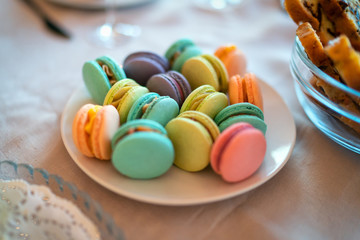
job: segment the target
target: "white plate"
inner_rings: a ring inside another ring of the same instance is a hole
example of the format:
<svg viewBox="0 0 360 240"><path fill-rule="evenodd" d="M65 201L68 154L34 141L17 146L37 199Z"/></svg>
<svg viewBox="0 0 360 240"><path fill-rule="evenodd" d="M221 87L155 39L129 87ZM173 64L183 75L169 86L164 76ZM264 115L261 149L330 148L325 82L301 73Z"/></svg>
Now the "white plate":
<svg viewBox="0 0 360 240"><path fill-rule="evenodd" d="M113 1L102 0L47 0L50 2L54 3L68 7L91 10L102 9L106 7L106 5ZM125 8L138 6L155 1L156 0L114 0L114 4L116 8Z"/></svg>
<svg viewBox="0 0 360 240"><path fill-rule="evenodd" d="M140 201L157 204L166 205L190 205L206 203L222 200L242 194L256 188L270 179L283 167L289 158L294 146L296 134L295 124L292 116L284 101L276 91L263 81L260 81L264 100L264 109L265 121L268 125L268 129L266 134L267 144L267 151L264 161L259 169L252 176L241 182L233 184L226 183L216 174L209 167L200 172L194 173L186 172L174 166L164 175L158 178L150 180L134 180L123 176L115 170L110 161L101 161L94 158L88 158L81 154L76 148L72 139L72 123L75 115L78 110L83 104L93 102L84 86L76 90L68 101L63 112L61 122L61 133L63 141L69 153L77 165L91 178L106 188L118 194Z"/></svg>

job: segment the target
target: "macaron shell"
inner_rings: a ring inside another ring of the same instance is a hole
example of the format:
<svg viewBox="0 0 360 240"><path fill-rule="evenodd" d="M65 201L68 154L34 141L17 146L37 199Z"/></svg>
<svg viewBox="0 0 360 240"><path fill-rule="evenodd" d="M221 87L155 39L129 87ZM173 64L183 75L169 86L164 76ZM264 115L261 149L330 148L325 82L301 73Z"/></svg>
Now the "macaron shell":
<svg viewBox="0 0 360 240"><path fill-rule="evenodd" d="M241 76L237 74L236 74L229 79L229 86L228 93L230 104L234 104L244 102L245 99L243 90Z"/></svg>
<svg viewBox="0 0 360 240"><path fill-rule="evenodd" d="M218 113L228 105L228 100L227 96L223 93L218 92L214 92L208 96L201 102L196 110L197 111L204 113L213 119Z"/></svg>
<svg viewBox="0 0 360 240"><path fill-rule="evenodd" d="M193 46L195 45L193 41L191 39L185 38L181 38L183 39L179 39L172 44L171 45L167 50L164 55L168 59L169 63L173 57L179 53L181 53L184 49L188 47Z"/></svg>
<svg viewBox="0 0 360 240"><path fill-rule="evenodd" d="M242 51L241 51L237 49L236 50L229 53L223 60L223 62L227 70L228 74L229 77L233 76L237 74L243 75L246 73L247 65L245 56Z"/></svg>
<svg viewBox="0 0 360 240"><path fill-rule="evenodd" d="M255 74L251 73L246 73L243 78L239 75L235 75L229 79L229 94L230 104L232 104L244 102L248 102L259 107L262 111L263 109L263 101L261 89Z"/></svg>
<svg viewBox="0 0 360 240"><path fill-rule="evenodd" d="M244 103L238 103L230 105L225 108L218 113L214 119L215 123L219 125L225 120L230 117L237 115L251 115L259 118L264 121L264 117L263 113L260 108L252 104L247 102L242 102Z"/></svg>
<svg viewBox="0 0 360 240"><path fill-rule="evenodd" d="M257 129L258 129L265 135L267 130L267 126L265 122L259 118L255 116L247 115L239 115L231 117L230 117L220 123L219 128L221 133L223 131L230 126L236 123L243 122L249 123L250 124Z"/></svg>
<svg viewBox="0 0 360 240"><path fill-rule="evenodd" d="M135 52L126 57L124 61L123 67L127 77L133 79L141 85L145 86L150 77L156 74L166 72L169 68L169 64L166 58L159 55L155 53L149 52Z"/></svg>
<svg viewBox="0 0 360 240"><path fill-rule="evenodd" d="M86 156L90 157L94 157L94 155L92 151L89 139L89 135L85 132L85 126L89 120L88 113L90 109L94 107L94 105L92 104L85 104L77 112L73 121L72 130L72 135L74 143L77 148L80 152Z"/></svg>
<svg viewBox="0 0 360 240"><path fill-rule="evenodd" d="M198 122L205 127L205 128L209 133L212 138L213 141L215 141L219 135L220 133L219 129L216 123L207 115L198 111L186 111L177 116L180 118L187 118L195 121Z"/></svg>
<svg viewBox="0 0 360 240"><path fill-rule="evenodd" d="M261 89L255 74L252 73L248 73L244 75L244 79L246 88L247 96L247 101L257 106L263 111L263 101Z"/></svg>
<svg viewBox="0 0 360 240"><path fill-rule="evenodd" d="M120 120L121 124L125 123L127 119L128 115L129 112L132 106L138 98L145 94L149 92L147 88L140 86L134 86L128 91L119 103L118 107L117 108L118 111L120 116Z"/></svg>
<svg viewBox="0 0 360 240"><path fill-rule="evenodd" d="M159 123L163 126L164 126L172 119L176 117L179 113L179 107L177 103L174 99L171 98L166 96L162 96L157 99L150 104L142 116L143 119L148 119L153 120Z"/></svg>
<svg viewBox="0 0 360 240"><path fill-rule="evenodd" d="M171 69L176 71L181 72L183 66L185 62L189 59L193 57L198 56L202 54L202 50L196 46L194 45L195 46L190 46L185 49L174 61L172 66Z"/></svg>
<svg viewBox="0 0 360 240"><path fill-rule="evenodd" d="M221 175L224 180L228 182L238 182L243 180L252 175L261 165L264 159L266 151L266 140L263 134L258 130L252 127L248 127L246 123L238 123L229 128L221 134L213 146L211 153L211 165L215 172Z"/></svg>
<svg viewBox="0 0 360 240"><path fill-rule="evenodd" d="M129 121L142 118L143 113L143 108L146 104L150 104L154 99L155 97L159 97L161 96L157 93L154 92L150 92L145 94L140 97L135 101L130 109L128 114L127 121Z"/></svg>
<svg viewBox="0 0 360 240"><path fill-rule="evenodd" d="M86 87L95 103L100 104L102 104L104 100L107 93L111 87L107 76L101 67L96 61L92 60L93 61L88 61L83 65L82 72L83 79Z"/></svg>
<svg viewBox="0 0 360 240"><path fill-rule="evenodd" d="M174 164L181 169L191 172L195 172L203 170L209 164L210 160L210 155L211 147L213 142L212 138L209 133L204 127L203 125L198 122L185 118L175 118L168 123L165 128L166 128L169 137L174 147L175 155Z"/></svg>
<svg viewBox="0 0 360 240"><path fill-rule="evenodd" d="M128 177L135 179L150 179L158 177L166 173L173 164L174 156L174 150L171 141L164 135L154 132L135 132L124 137L115 146L112 157L112 164L119 172Z"/></svg>
<svg viewBox="0 0 360 240"><path fill-rule="evenodd" d="M209 61L212 66L215 70L216 71L219 84L219 89L216 91L227 92L228 86L228 74L226 69L224 65L221 60L214 55L208 54L203 54L202 57Z"/></svg>
<svg viewBox="0 0 360 240"><path fill-rule="evenodd" d="M121 81L119 80L126 78L126 75L122 67L112 58L108 56L102 56L96 59L97 62L102 62L107 66L108 66L112 73L113 73L114 77L117 81Z"/></svg>
<svg viewBox="0 0 360 240"><path fill-rule="evenodd" d="M110 105L106 105L99 110L94 120L93 125L91 132L91 138L92 150L95 157L101 160L110 160L112 152L111 144L111 140L113 136L118 128L120 124L119 114L114 106Z"/></svg>
<svg viewBox="0 0 360 240"><path fill-rule="evenodd" d="M191 92L191 87L188 81L180 72L174 71L171 71L167 72L167 75L176 81L180 87L184 96L184 100Z"/></svg>
<svg viewBox="0 0 360 240"><path fill-rule="evenodd" d="M164 127L158 123L154 121L145 119L135 119L124 124L116 131L112 139L112 148L114 149L118 141L123 137L128 134L128 132L140 126L141 127L145 127L151 129L160 133L165 136L167 133Z"/></svg>
<svg viewBox="0 0 360 240"><path fill-rule="evenodd" d="M147 83L146 86L151 92L155 92L162 96L168 96L174 99L178 104L182 104L181 97L180 93L181 89L178 89L178 87L164 74L156 74L151 77Z"/></svg>
<svg viewBox="0 0 360 240"><path fill-rule="evenodd" d="M205 85L209 85L213 86L216 91L219 91L220 87L216 71L215 70L211 64L207 60L200 56L196 56L191 58L185 62L182 68L181 72L185 77L188 81L190 85L192 90L193 90L200 86Z"/></svg>

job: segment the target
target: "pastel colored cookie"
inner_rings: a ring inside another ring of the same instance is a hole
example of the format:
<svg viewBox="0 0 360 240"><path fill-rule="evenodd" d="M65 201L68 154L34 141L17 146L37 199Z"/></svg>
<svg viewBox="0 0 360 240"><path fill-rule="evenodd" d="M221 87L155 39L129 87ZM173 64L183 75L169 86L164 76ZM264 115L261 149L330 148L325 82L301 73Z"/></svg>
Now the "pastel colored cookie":
<svg viewBox="0 0 360 240"><path fill-rule="evenodd" d="M227 71L229 78L237 74L241 75L245 75L247 66L246 58L243 52L240 50L234 45L230 44L230 45L221 46L215 51L214 55L218 57L223 63L227 70Z"/></svg>
<svg viewBox="0 0 360 240"><path fill-rule="evenodd" d="M175 157L174 164L181 169L191 172L195 172L200 171L209 165L211 146L219 134L219 129L213 120L205 114L195 111L188 111L181 114L177 117L171 120L165 127L175 149Z"/></svg>
<svg viewBox="0 0 360 240"><path fill-rule="evenodd" d="M80 152L86 156L93 157L103 160L109 160L111 157L111 140L120 124L119 115L115 107L111 106L112 105L104 106L89 104L84 104L78 111L73 121L72 130L72 136L75 145Z"/></svg>
<svg viewBox="0 0 360 240"><path fill-rule="evenodd" d="M127 177L135 179L150 179L158 177L166 173L173 164L174 158L174 149L170 140L167 136L166 130L158 123L152 120L140 119L130 121L121 126L115 134L112 140L112 146L113 150L112 159L112 163L116 170Z"/></svg>
<svg viewBox="0 0 360 240"><path fill-rule="evenodd" d="M163 73L169 70L169 64L168 60L164 57L158 54L153 52L143 51L138 51L140 52L135 52L131 54L126 57L123 63L123 67L127 77L134 80L141 85L145 86L148 80L151 76L159 73Z"/></svg>
<svg viewBox="0 0 360 240"><path fill-rule="evenodd" d="M168 96L161 96L153 91L142 96L134 102L128 114L127 121L130 121L136 119L150 119L155 121L159 123L164 126L172 119L176 117L179 113L179 107L176 101Z"/></svg>
<svg viewBox="0 0 360 240"><path fill-rule="evenodd" d="M181 72L182 67L185 62L192 57L194 57L202 54L202 50L198 47L195 44L192 40L184 38L185 39L180 39L174 42L167 50L165 54L165 56L168 60L170 64L171 69L176 71Z"/></svg>
<svg viewBox="0 0 360 240"><path fill-rule="evenodd" d="M243 180L254 174L261 165L264 159L266 151L266 140L261 131L255 128L251 124L245 123L236 123L221 133L213 145L211 152L211 166L213 170L223 178L226 182L238 182Z"/></svg>
<svg viewBox="0 0 360 240"><path fill-rule="evenodd" d="M245 122L249 123L253 126L261 131L265 135L267 129L267 125L264 121L264 117L263 113L259 107L249 103L246 102L242 103L238 103L228 106L219 112L214 119L219 128L221 132L227 128L235 123L241 122Z"/></svg>
<svg viewBox="0 0 360 240"><path fill-rule="evenodd" d="M113 84L122 79L126 78L125 72L117 63L117 62L110 57L106 56L102 56L94 60L85 62L83 66L82 71L83 80L88 91L93 100L98 104L102 104L107 93Z"/></svg>
<svg viewBox="0 0 360 240"><path fill-rule="evenodd" d="M230 78L229 83L229 93L228 91L229 96L230 104L232 104L244 102L248 102L255 105L261 109L262 111L263 109L263 101L262 92L260 86L256 77L255 74L251 73L247 73L242 77L239 75L235 75Z"/></svg>
<svg viewBox="0 0 360 240"><path fill-rule="evenodd" d="M176 71L168 71L168 72L160 74L153 75L148 81L146 85L150 92L155 92L163 96L169 96L175 100L180 107L182 105L186 98L191 92L191 88L186 78L180 73Z"/></svg>
<svg viewBox="0 0 360 240"><path fill-rule="evenodd" d="M131 79L123 79L113 85L106 95L103 105L113 105L118 111L120 118L120 123L122 124L126 122L129 111L132 106L137 99L143 95L149 92L147 88L140 85Z"/></svg>
<svg viewBox="0 0 360 240"><path fill-rule="evenodd" d="M207 114L209 117L213 118L224 108L228 105L228 100L227 96L223 93L216 91L213 86L207 85L202 85L194 90L186 99L181 108L180 113L190 110L197 111Z"/></svg>
<svg viewBox="0 0 360 240"><path fill-rule="evenodd" d="M209 54L204 54L199 56L193 57L187 60L184 64L182 68L181 72L189 82L192 89L193 90L200 86L205 85L210 85L214 87L216 91L226 92L228 87L228 76L227 71L220 59L213 55Z"/></svg>

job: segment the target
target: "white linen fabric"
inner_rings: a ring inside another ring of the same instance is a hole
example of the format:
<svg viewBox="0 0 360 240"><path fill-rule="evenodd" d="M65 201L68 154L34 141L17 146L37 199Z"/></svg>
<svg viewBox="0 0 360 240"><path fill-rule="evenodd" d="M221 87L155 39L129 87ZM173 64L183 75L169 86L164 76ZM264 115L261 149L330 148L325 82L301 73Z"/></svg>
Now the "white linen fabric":
<svg viewBox="0 0 360 240"><path fill-rule="evenodd" d="M247 1L237 8L222 12L206 11L194 6L193 1L160 0L146 6L118 11L117 16L120 21L141 25L142 35L115 48L109 49L96 46L87 41L88 32L106 19L103 11L84 11L61 7L44 1L37 1L55 20L67 28L72 34L71 40L63 39L46 30L40 19L22 1L3 1L0 10L0 57L0 74L1 78L0 99L0 160L12 160L18 163L28 163L36 167L45 168L48 172L62 176L67 181L72 182L101 204L106 212L110 213L124 232L127 239L289 239L293 240L308 239L360 239L360 156L338 145L324 135L309 121L296 98L293 81L289 68L289 62L296 26L280 6L280 2L276 0L261 0ZM74 162L64 147L60 133L60 120L63 109L72 92L82 84L81 68L84 62L103 55L110 55L120 63L129 53L140 50L149 50L163 54L174 41L183 37L191 38L206 52L213 52L218 46L229 43L237 45L247 56L249 70L273 87L285 100L294 117L297 130L296 146L289 160L283 169L269 181L248 193L222 201L201 205L182 207L153 205L132 200L109 191L88 177Z"/></svg>

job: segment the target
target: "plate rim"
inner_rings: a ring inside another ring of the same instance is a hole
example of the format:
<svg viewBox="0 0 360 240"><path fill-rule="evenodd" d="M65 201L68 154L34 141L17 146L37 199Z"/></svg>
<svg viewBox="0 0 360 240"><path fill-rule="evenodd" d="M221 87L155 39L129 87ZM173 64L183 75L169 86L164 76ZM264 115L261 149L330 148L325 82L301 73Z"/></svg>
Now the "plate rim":
<svg viewBox="0 0 360 240"><path fill-rule="evenodd" d="M64 119L66 115L65 110L68 109L72 99L77 95L79 91L83 91L86 90L84 84L75 89L66 103L61 116L60 126L61 130L61 137L65 147L70 156L75 163L86 175L97 183L101 186L115 193L124 197L142 202L159 205L174 206L186 206L203 204L220 201L244 194L258 187L267 182L275 176L286 164L291 156L295 145L296 139L296 127L294 119L292 114L289 108L284 100L276 90L263 80L259 79L260 85L263 85L273 91L281 101L285 108L288 114L292 121L289 124L289 128L293 130L291 134L292 138L289 143L290 144L289 149L286 155L281 163L277 167L272 170L270 174L253 184L245 187L240 190L217 196L211 197L204 197L193 199L171 200L171 201L157 197L151 196L144 197L143 195L135 194L136 193L116 189L112 186L107 184L104 180L97 176L94 176L94 174L89 173L89 170L84 170L76 156L74 152L72 152L68 142L66 141L65 130L63 127L65 123ZM174 166L171 168L175 168Z"/></svg>

